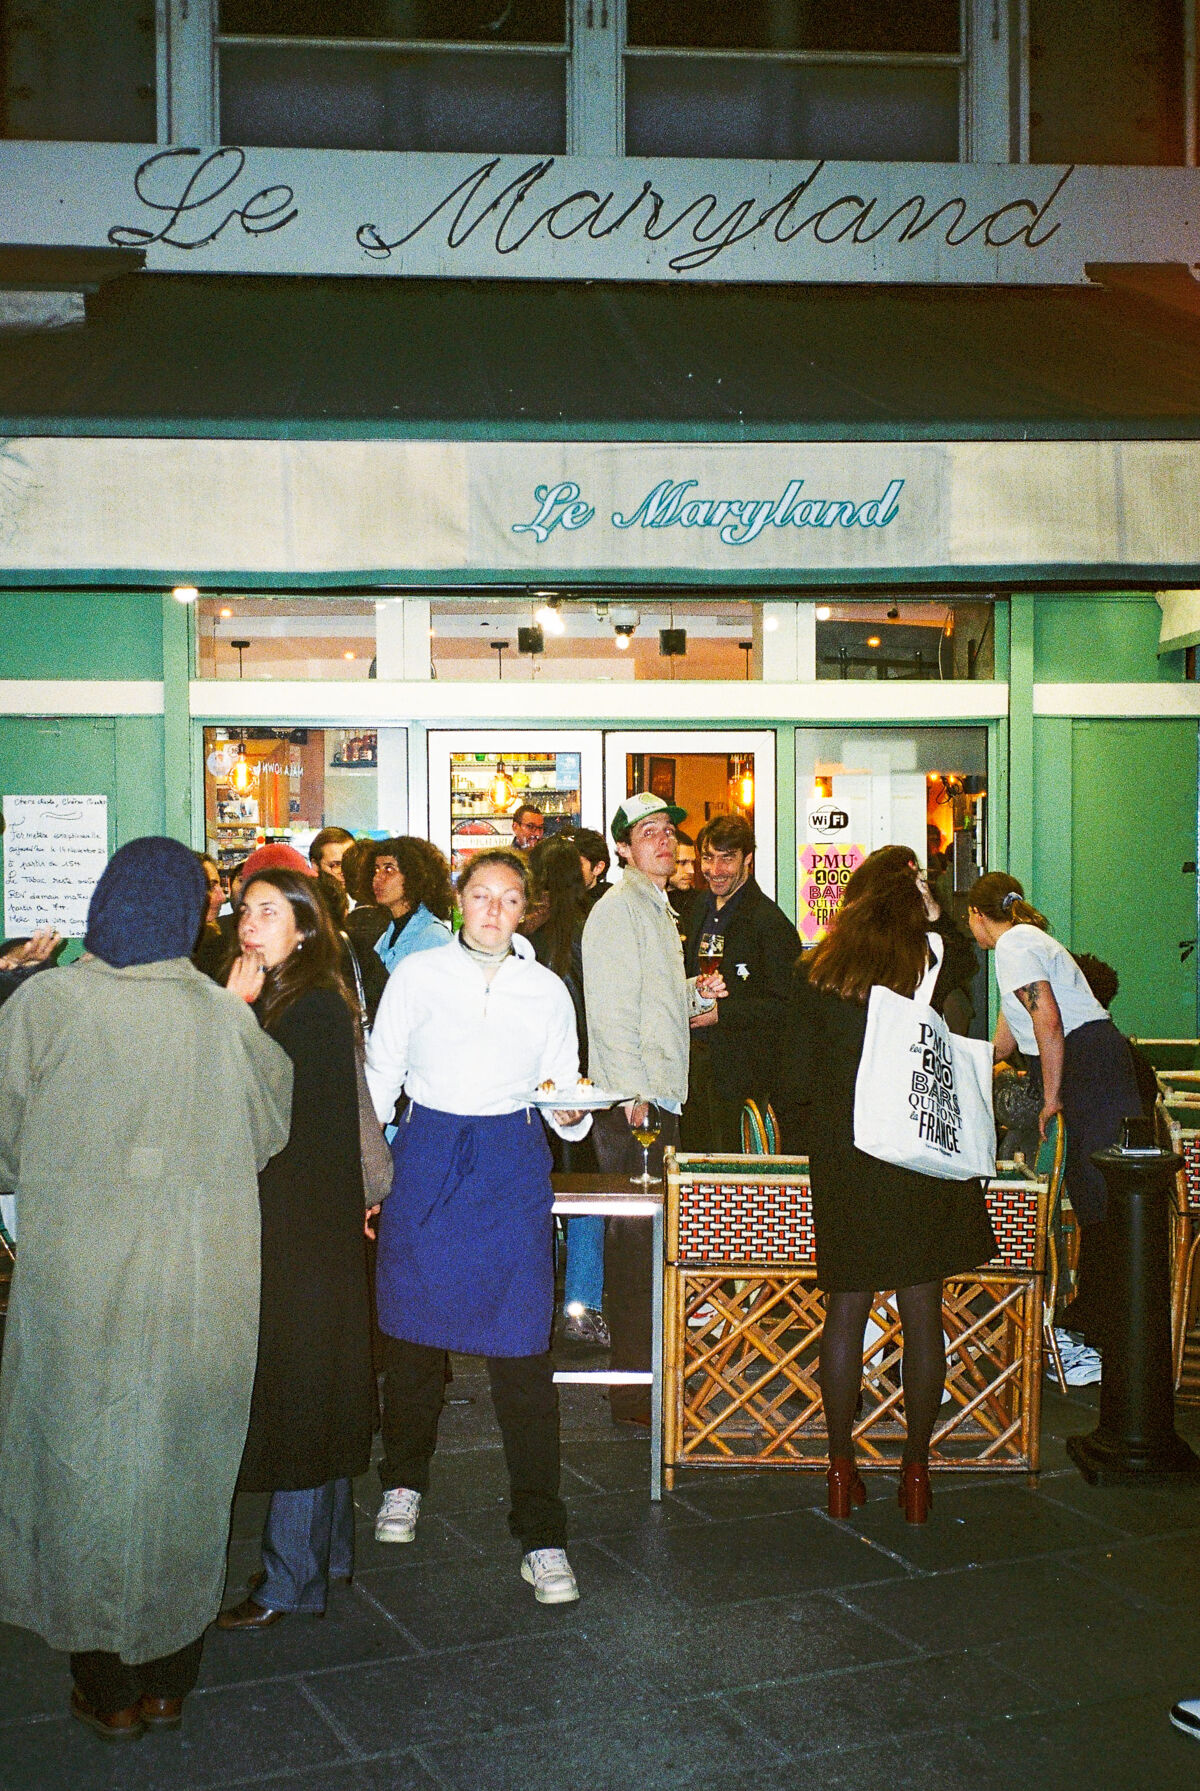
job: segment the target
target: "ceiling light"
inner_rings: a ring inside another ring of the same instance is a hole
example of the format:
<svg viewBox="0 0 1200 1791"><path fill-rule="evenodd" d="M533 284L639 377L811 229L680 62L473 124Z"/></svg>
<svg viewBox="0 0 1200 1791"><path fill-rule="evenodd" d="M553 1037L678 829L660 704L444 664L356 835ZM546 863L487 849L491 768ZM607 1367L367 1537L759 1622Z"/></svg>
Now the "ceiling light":
<svg viewBox="0 0 1200 1791"><path fill-rule="evenodd" d="M633 630L629 625L618 625L615 630L615 647L620 650L628 650Z"/></svg>
<svg viewBox="0 0 1200 1791"><path fill-rule="evenodd" d="M512 801L513 787L502 758L497 763L496 770L490 786L490 792L494 808L502 810Z"/></svg>
<svg viewBox="0 0 1200 1791"><path fill-rule="evenodd" d="M768 615L763 622L763 628L764 632L774 632L778 630L779 625L779 621L777 617L773 615Z"/></svg>
<svg viewBox="0 0 1200 1791"><path fill-rule="evenodd" d="M349 661L354 661L356 658L356 653L352 650L348 650L343 653L344 660Z"/></svg>
<svg viewBox="0 0 1200 1791"><path fill-rule="evenodd" d="M830 620L832 616L832 609L826 605L821 605L816 608L815 616L817 620L821 622L826 622Z"/></svg>
<svg viewBox="0 0 1200 1791"><path fill-rule="evenodd" d="M559 636L565 632L565 622L561 613L561 598L547 594L537 593L545 596L545 600L535 613L535 619L545 632Z"/></svg>
<svg viewBox="0 0 1200 1791"><path fill-rule="evenodd" d="M188 604L198 600L199 592L196 587L189 585L181 585L173 588L172 593L175 600L183 604Z"/></svg>
<svg viewBox="0 0 1200 1791"><path fill-rule="evenodd" d="M233 615L233 610L227 606L221 608L219 614L222 619L230 619Z"/></svg>
<svg viewBox="0 0 1200 1791"><path fill-rule="evenodd" d="M869 636L866 641L867 648L878 648L881 644L881 639L877 636Z"/></svg>
<svg viewBox="0 0 1200 1791"><path fill-rule="evenodd" d="M640 612L636 607L626 604L610 604L608 612L608 618L615 627L623 629L630 634L634 632L641 619Z"/></svg>

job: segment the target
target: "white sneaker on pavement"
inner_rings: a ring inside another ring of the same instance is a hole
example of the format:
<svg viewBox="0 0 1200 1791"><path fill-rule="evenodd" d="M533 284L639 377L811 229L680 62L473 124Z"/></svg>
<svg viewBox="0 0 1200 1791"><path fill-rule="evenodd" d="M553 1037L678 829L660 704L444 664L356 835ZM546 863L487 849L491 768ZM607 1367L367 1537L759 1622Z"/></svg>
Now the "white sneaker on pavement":
<svg viewBox="0 0 1200 1791"><path fill-rule="evenodd" d="M414 1540L421 1502L421 1494L411 1489L399 1487L385 1492L382 1504L377 1514L374 1533L377 1541L391 1543L406 1543Z"/></svg>
<svg viewBox="0 0 1200 1791"><path fill-rule="evenodd" d="M1171 1709L1169 1714L1171 1723L1183 1732L1200 1740L1200 1697L1178 1701Z"/></svg>
<svg viewBox="0 0 1200 1791"><path fill-rule="evenodd" d="M1098 1351L1083 1344L1069 1361L1063 1357L1064 1378L1068 1386L1083 1387L1099 1383L1102 1379L1102 1360Z"/></svg>
<svg viewBox="0 0 1200 1791"><path fill-rule="evenodd" d="M523 1556L521 1570L522 1579L533 1586L537 1601L544 1604L562 1604L575 1601L579 1598L579 1588L565 1552L562 1548L543 1548L532 1550Z"/></svg>

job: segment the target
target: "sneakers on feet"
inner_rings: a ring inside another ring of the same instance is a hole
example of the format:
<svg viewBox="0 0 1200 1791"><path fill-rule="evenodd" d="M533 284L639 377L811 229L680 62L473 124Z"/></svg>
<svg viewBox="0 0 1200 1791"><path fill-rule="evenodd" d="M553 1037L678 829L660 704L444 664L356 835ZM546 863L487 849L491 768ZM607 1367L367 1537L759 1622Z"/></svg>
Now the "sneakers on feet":
<svg viewBox="0 0 1200 1791"><path fill-rule="evenodd" d="M1102 1361L1099 1353L1089 1346L1081 1345L1069 1361L1064 1354L1063 1360L1064 1378L1068 1386L1083 1387L1099 1383L1102 1378Z"/></svg>
<svg viewBox="0 0 1200 1791"><path fill-rule="evenodd" d="M1170 1710L1170 1722L1183 1732L1200 1740L1200 1698L1178 1701Z"/></svg>
<svg viewBox="0 0 1200 1791"><path fill-rule="evenodd" d="M378 1542L405 1543L413 1541L421 1503L421 1494L411 1489L400 1487L386 1491L375 1521L375 1537Z"/></svg>
<svg viewBox="0 0 1200 1791"><path fill-rule="evenodd" d="M537 1601L544 1604L562 1604L575 1601L579 1598L578 1586L565 1551L560 1548L544 1548L530 1551L523 1557L521 1569L522 1579L533 1586Z"/></svg>
<svg viewBox="0 0 1200 1791"><path fill-rule="evenodd" d="M611 1347L611 1338L608 1326L600 1312L573 1302L565 1308L561 1334L565 1341L586 1346L607 1349Z"/></svg>

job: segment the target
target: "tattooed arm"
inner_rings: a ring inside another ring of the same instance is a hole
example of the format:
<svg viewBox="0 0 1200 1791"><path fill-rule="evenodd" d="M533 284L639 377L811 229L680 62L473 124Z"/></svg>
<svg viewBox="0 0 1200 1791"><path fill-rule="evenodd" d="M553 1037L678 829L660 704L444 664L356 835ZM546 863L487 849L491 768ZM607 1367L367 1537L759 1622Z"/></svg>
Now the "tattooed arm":
<svg viewBox="0 0 1200 1791"><path fill-rule="evenodd" d="M1040 1136L1045 1139L1050 1118L1062 1112L1061 1089L1065 1041L1060 1010L1049 981L1039 980L1015 990L1016 997L1030 1014L1042 1070L1044 1100L1039 1119Z"/></svg>

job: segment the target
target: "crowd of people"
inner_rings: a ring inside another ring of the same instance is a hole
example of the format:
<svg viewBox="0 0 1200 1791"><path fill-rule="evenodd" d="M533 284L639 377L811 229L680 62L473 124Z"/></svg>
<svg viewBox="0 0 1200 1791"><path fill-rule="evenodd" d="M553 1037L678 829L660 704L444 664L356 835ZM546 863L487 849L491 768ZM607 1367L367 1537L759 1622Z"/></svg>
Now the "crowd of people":
<svg viewBox="0 0 1200 1791"><path fill-rule="evenodd" d="M911 996L928 980L938 1012L962 1007L979 961L906 846L883 847L854 870L830 934L811 952L754 877L754 827L741 815L716 816L679 850L684 811L646 791L616 808L609 843L596 831L552 832L529 802L514 814L513 845L476 851L457 876L430 841L318 832L306 858L286 843L261 846L226 883L215 861L164 838L123 845L94 889L81 960L54 969L62 941L42 933L0 957L0 1181L19 1243L0 1381L0 1615L70 1654L73 1715L109 1742L180 1724L210 1623L244 1633L324 1610L331 1582L354 1572L353 1482L382 1432L377 1540L402 1545L416 1538L454 1351L484 1357L504 1449L521 1577L545 1605L573 1602L551 1345L557 1315L551 1169L661 1172L667 1148L737 1152L746 1102L776 1113L783 1148L809 1154L824 1327L819 1374L829 1440L828 1511L842 1519L867 1496L852 1447L872 1297L895 1287L903 1331L905 1450L898 1499L911 1523L929 1514L929 1445L946 1378L941 1282L995 1255L982 1183L940 1180L866 1156L854 1143L854 1097L872 988ZM993 1052L1038 1065L1036 1134L1065 1116L1068 1190L1084 1231L1080 1306L1098 1351L1113 1270L1105 1247L1103 1187L1089 1159L1141 1105L1127 1046L1082 971L1011 877L994 872L974 884L967 912L974 945L994 953L1002 1007ZM648 1227L635 1220L573 1218L567 1228L561 1335L576 1347L609 1349L614 1371L650 1368L653 1264ZM229 1515L238 1489L268 1496L260 1569L223 1609ZM614 1423L648 1426L649 1389L633 1380L609 1390ZM615 1099L592 1113L570 1103L582 1076ZM533 1100L544 1087L564 1092L561 1107Z"/></svg>

